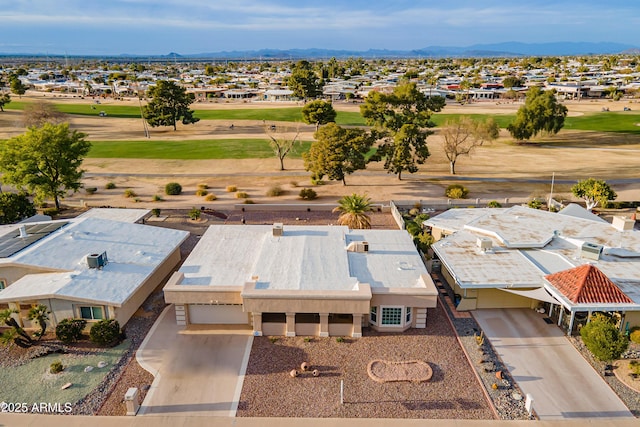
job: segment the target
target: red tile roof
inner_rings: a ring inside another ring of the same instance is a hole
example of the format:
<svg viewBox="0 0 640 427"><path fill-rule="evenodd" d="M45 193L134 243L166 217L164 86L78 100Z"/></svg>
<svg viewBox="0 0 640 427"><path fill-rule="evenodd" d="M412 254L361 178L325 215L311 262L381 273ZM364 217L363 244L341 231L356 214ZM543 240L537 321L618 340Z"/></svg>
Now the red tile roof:
<svg viewBox="0 0 640 427"><path fill-rule="evenodd" d="M573 303L633 303L633 301L623 292L601 271L596 267L589 264L586 264L578 267L545 276L546 280L557 289Z"/></svg>

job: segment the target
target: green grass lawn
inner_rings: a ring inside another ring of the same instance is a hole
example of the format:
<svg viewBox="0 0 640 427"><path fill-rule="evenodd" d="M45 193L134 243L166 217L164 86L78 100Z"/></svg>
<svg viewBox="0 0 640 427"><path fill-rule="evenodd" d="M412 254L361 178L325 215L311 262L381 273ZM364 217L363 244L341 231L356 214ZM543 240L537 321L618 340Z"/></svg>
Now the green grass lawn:
<svg viewBox="0 0 640 427"><path fill-rule="evenodd" d="M0 401L27 403L30 409L32 404L47 403L75 403L97 387L114 365L122 356L131 343L127 340L115 347L103 350L98 353L84 356L75 356L67 354L52 354L34 359L21 366L9 369L5 368L0 369ZM56 360L61 361L64 367L63 372L54 375L49 373L49 366ZM65 390L61 390L62 385L71 382L71 387ZM101 360L108 364L103 368L96 367ZM93 366L92 372L83 372L86 366Z"/></svg>
<svg viewBox="0 0 640 427"><path fill-rule="evenodd" d="M159 141L155 140L139 141L92 141L92 147L87 157L92 158L125 158L190 160L205 159L232 159L265 158L275 157L273 152L267 140L261 139L231 139L229 140L201 140L179 141ZM302 153L309 149L311 141L304 141L295 147L289 155L292 158L300 158Z"/></svg>
<svg viewBox="0 0 640 427"><path fill-rule="evenodd" d="M640 134L640 126L635 125L640 122L640 114L634 111L628 112L597 112L574 117L566 117L564 129L596 131L601 132L616 132ZM199 110L195 104L195 116L203 120L262 120L267 121L302 122L301 107L236 109L218 110ZM67 114L79 115L98 116L100 111L104 111L108 117L129 118L140 118L140 109L136 106L112 105L63 104L59 103L55 105L58 110ZM338 111L336 121L340 125L347 125L362 126L366 124L359 112L350 112ZM515 114L472 114L473 119L482 120L492 116L502 129L515 119ZM447 119L457 118L460 114L449 114L445 113L434 114L431 119L439 126L443 125ZM26 103L19 100L12 100L11 104L6 104L5 109L22 110Z"/></svg>

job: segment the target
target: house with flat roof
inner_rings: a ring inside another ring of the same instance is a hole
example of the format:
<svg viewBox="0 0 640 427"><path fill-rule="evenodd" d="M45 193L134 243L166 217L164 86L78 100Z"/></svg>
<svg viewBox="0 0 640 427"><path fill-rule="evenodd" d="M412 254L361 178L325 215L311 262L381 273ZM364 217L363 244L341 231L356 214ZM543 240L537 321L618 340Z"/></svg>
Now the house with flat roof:
<svg viewBox="0 0 640 427"><path fill-rule="evenodd" d="M180 259L180 246L188 236L188 232L138 224L150 211L138 209L96 209L71 219L2 226L0 230L0 306L16 310L15 319L24 327L36 327L27 319L29 308L42 303L49 308L49 324L54 327L61 320L67 318L84 318L90 323L103 319L116 319L123 326L149 295L175 268Z"/></svg>
<svg viewBox="0 0 640 427"><path fill-rule="evenodd" d="M361 336L363 325L381 331L403 331L411 327L425 328L427 320L427 309L436 307L437 291L409 235L404 230L351 230L343 226L288 226L275 225L218 225L210 226L190 255L164 288L165 301L176 305L177 322L182 325L221 324L251 325L255 335Z"/></svg>
<svg viewBox="0 0 640 427"><path fill-rule="evenodd" d="M432 265L440 268L443 275L458 296L458 310L472 310L486 308L526 307L543 309L569 332L575 332L597 311L613 313L617 316L621 327L640 325L640 232L634 230L634 220L617 216L611 225L575 204L558 213L554 213L517 206L501 209L451 209L426 221L424 225L430 228L437 241L432 247L436 261Z"/></svg>

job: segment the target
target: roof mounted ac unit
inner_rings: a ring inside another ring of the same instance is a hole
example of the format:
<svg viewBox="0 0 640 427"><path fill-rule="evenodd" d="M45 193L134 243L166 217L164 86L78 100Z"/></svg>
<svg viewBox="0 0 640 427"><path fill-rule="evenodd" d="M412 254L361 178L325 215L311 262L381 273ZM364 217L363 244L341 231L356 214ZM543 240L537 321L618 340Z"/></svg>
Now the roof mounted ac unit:
<svg viewBox="0 0 640 427"><path fill-rule="evenodd" d="M97 253L96 253L88 255L86 259L87 260L87 264L89 268L95 268L100 269L104 267L104 266L108 264L108 260L106 251L98 255Z"/></svg>

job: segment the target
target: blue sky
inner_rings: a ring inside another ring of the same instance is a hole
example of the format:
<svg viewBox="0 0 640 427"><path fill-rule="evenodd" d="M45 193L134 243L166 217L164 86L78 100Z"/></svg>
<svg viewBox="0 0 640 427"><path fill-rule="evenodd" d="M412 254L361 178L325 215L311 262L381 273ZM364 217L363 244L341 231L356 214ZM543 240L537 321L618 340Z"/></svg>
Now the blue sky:
<svg viewBox="0 0 640 427"><path fill-rule="evenodd" d="M416 49L428 46L464 46L480 43L515 41L530 43L563 41L612 42L640 45L640 2L636 0L559 0L551 1L465 0L433 1L411 0L325 0L319 1L287 0L0 0L0 53L39 53L81 55L105 55L126 53L148 55L165 54L175 52L183 54L235 50L310 48L323 48L353 50L382 49Z"/></svg>

